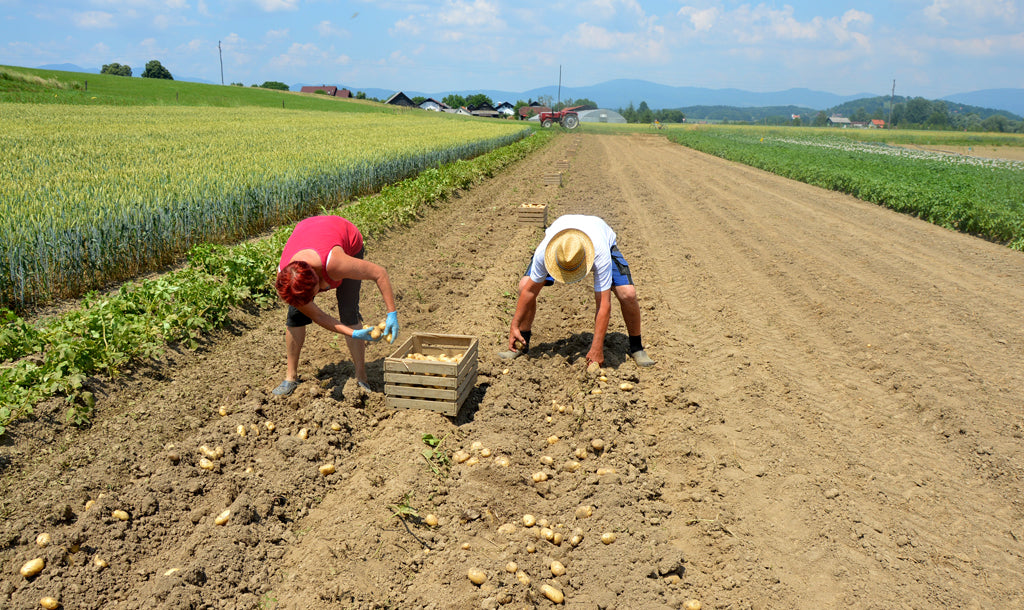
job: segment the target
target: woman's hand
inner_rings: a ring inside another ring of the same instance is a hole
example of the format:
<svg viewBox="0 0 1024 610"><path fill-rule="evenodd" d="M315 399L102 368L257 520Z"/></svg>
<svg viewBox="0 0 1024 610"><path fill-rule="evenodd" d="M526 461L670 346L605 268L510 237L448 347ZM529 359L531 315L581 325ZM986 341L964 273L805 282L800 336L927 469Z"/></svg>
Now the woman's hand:
<svg viewBox="0 0 1024 610"><path fill-rule="evenodd" d="M394 343L395 340L399 332L399 325L396 311L387 312L385 326L383 333L384 336L390 336L389 343Z"/></svg>

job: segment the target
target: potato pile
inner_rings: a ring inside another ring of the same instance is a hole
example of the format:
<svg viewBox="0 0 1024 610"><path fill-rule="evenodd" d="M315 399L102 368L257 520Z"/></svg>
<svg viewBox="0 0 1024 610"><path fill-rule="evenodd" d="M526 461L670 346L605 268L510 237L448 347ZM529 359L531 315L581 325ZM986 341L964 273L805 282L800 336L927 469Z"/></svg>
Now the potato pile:
<svg viewBox="0 0 1024 610"><path fill-rule="evenodd" d="M546 207L546 205L544 204L537 204L525 203L527 204L523 204L519 207L523 208L536 209L542 209Z"/></svg>
<svg viewBox="0 0 1024 610"><path fill-rule="evenodd" d="M459 353L450 356L444 353L436 355L427 355L416 352L405 355L404 359L423 361L443 362L454 363L459 363L463 360L465 353Z"/></svg>

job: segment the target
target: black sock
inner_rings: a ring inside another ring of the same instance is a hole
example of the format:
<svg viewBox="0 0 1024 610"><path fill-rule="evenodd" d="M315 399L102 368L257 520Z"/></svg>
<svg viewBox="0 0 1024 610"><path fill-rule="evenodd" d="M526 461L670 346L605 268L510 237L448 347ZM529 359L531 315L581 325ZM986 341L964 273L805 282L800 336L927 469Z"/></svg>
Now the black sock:
<svg viewBox="0 0 1024 610"><path fill-rule="evenodd" d="M529 348L529 345L532 334L532 332L527 330L528 331L521 331L520 335L521 334L524 340L524 345L522 351L526 352Z"/></svg>
<svg viewBox="0 0 1024 610"><path fill-rule="evenodd" d="M630 352L631 354L644 349L643 347L641 335L637 335L635 336L629 336Z"/></svg>

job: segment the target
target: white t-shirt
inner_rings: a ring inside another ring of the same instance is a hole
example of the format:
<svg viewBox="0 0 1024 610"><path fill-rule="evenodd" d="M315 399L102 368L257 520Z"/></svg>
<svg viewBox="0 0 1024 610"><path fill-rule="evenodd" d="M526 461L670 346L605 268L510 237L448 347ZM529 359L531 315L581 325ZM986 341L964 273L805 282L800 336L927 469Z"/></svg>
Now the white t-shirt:
<svg viewBox="0 0 1024 610"><path fill-rule="evenodd" d="M597 216L579 215L564 215L559 217L546 229L544 238L535 251L529 271L529 278L536 283L542 283L547 279L548 275L544 260L546 248L551 238L563 229L574 228L583 231L590 239L594 246L595 256L592 270L594 274L594 292L602 292L610 289L612 284L612 268L611 249L616 243L616 234L604 220Z"/></svg>

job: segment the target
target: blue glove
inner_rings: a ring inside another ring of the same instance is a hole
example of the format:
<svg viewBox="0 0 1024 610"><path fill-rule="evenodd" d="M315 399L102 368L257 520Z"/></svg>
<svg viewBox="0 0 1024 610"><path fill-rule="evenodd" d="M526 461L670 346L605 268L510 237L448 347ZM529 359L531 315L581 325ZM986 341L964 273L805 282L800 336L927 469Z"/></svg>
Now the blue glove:
<svg viewBox="0 0 1024 610"><path fill-rule="evenodd" d="M399 326L397 316L397 312L395 311L387 313L383 335L386 336L390 335L389 343L394 343L395 340L399 332Z"/></svg>
<svg viewBox="0 0 1024 610"><path fill-rule="evenodd" d="M377 339L373 339L371 334L372 328L368 329L362 329L354 331L352 335L353 338L369 342L379 341L379 336Z"/></svg>

